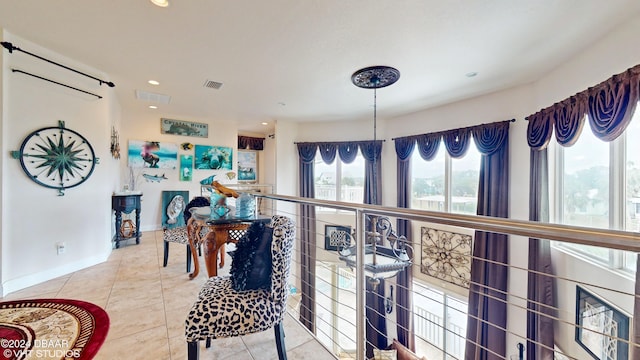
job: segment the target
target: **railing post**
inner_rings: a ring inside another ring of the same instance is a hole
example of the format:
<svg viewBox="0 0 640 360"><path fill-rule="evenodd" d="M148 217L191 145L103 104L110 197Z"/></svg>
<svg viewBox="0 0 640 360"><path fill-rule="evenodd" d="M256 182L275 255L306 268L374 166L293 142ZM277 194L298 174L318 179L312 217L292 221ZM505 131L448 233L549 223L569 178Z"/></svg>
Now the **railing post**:
<svg viewBox="0 0 640 360"><path fill-rule="evenodd" d="M356 213L356 242L356 356L358 360L365 360L366 326L366 282L366 278L364 269L365 257L365 232L366 214L361 210L357 210Z"/></svg>

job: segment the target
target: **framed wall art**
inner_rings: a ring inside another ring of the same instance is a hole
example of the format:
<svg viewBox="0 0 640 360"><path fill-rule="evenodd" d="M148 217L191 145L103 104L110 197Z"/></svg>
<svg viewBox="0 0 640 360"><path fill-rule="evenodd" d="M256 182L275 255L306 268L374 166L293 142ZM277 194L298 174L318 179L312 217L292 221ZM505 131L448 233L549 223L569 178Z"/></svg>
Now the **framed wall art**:
<svg viewBox="0 0 640 360"><path fill-rule="evenodd" d="M346 240L348 240L344 238L344 232L351 235L351 227L347 226L333 225L325 225L325 242L324 249L331 251L338 251L338 245L342 243Z"/></svg>
<svg viewBox="0 0 640 360"><path fill-rule="evenodd" d="M128 151L128 166L132 168L152 168L177 169L177 160L178 148L177 144L154 141L129 140Z"/></svg>
<svg viewBox="0 0 640 360"><path fill-rule="evenodd" d="M627 341L629 338L629 317L601 299L579 286L576 286L576 317L575 338L576 342L590 354L594 359L601 360L627 360L629 351Z"/></svg>
<svg viewBox="0 0 640 360"><path fill-rule="evenodd" d="M193 155L180 155L180 173L179 177L180 181L192 181L193 165Z"/></svg>
<svg viewBox="0 0 640 360"><path fill-rule="evenodd" d="M238 150L238 182L257 182L258 177L257 176L257 158L258 154L257 151L243 150Z"/></svg>
<svg viewBox="0 0 640 360"><path fill-rule="evenodd" d="M162 191L162 224L163 228L172 228L185 226L183 213L187 203L189 200L189 191Z"/></svg>
<svg viewBox="0 0 640 360"><path fill-rule="evenodd" d="M195 169L221 169L232 170L232 151L231 147L199 145L195 145Z"/></svg>
<svg viewBox="0 0 640 360"><path fill-rule="evenodd" d="M165 118L161 118L161 133L164 134L177 135L199 137L208 138L208 124L179 120L169 119Z"/></svg>

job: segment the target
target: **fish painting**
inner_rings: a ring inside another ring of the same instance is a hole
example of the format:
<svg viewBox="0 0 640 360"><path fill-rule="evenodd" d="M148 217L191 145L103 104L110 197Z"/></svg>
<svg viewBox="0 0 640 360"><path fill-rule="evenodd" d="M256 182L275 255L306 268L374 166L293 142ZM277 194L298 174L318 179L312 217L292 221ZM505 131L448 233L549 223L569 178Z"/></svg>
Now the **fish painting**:
<svg viewBox="0 0 640 360"><path fill-rule="evenodd" d="M158 183L163 180L167 180L168 179L165 175L165 174L160 175L142 174L143 178L148 182L158 182Z"/></svg>
<svg viewBox="0 0 640 360"><path fill-rule="evenodd" d="M227 179L232 180L236 177L236 173L231 171L232 172L228 172L224 175L226 175Z"/></svg>
<svg viewBox="0 0 640 360"><path fill-rule="evenodd" d="M202 185L211 185L213 182L216 176L215 174L201 180L200 183Z"/></svg>
<svg viewBox="0 0 640 360"><path fill-rule="evenodd" d="M167 207L166 212L168 218L167 223L170 224L176 224L178 217L182 214L186 204L182 195L175 195Z"/></svg>

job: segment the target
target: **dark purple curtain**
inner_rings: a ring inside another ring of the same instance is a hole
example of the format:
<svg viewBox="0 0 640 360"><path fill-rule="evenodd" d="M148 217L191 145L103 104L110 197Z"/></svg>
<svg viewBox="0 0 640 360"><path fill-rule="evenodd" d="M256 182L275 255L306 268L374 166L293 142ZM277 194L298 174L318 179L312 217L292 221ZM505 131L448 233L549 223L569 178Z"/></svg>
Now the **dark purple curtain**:
<svg viewBox="0 0 640 360"><path fill-rule="evenodd" d="M375 140L377 141L360 142L359 146L362 154L365 160L365 169L364 202L367 204L381 205L381 188L381 162L382 140Z"/></svg>
<svg viewBox="0 0 640 360"><path fill-rule="evenodd" d="M301 291L300 322L312 332L315 333L315 287L316 237L316 220L315 207L308 205L300 205L300 216L301 220L300 229L300 267ZM315 143L298 143L299 162L299 169L300 197L314 198L314 159L316 154L317 146Z"/></svg>
<svg viewBox="0 0 640 360"><path fill-rule="evenodd" d="M431 161L436 155L438 151L442 134L440 133L433 133L431 134L425 134L417 136L416 139L417 144L419 153L422 158L427 161Z"/></svg>
<svg viewBox="0 0 640 360"><path fill-rule="evenodd" d="M366 355L368 359L373 358L373 348L384 349L388 344L386 324L386 315L384 305L385 292L384 279L380 283L377 287L373 287L367 280L366 309L366 316L367 320L366 333L367 342L366 345ZM359 144L361 152L365 160L365 176L364 203L377 205L381 205L381 160L382 140L363 142Z"/></svg>
<svg viewBox="0 0 640 360"><path fill-rule="evenodd" d="M359 147L357 142L344 142L338 144L338 153L341 160L345 163L349 164L353 162L357 156Z"/></svg>
<svg viewBox="0 0 640 360"><path fill-rule="evenodd" d="M591 131L601 140L609 142L614 140L624 132L632 118L640 97L640 65L636 65L622 73L615 75L601 83L527 117L528 123L527 138L531 151L545 149L551 137L552 128L556 130L556 140L562 145L569 146L577 140L584 124L584 117L587 113ZM529 278L529 302L545 300L543 309L552 309L554 305L553 287L548 285L546 279ZM530 254L540 258L530 263L530 267L552 270L552 265L544 242L534 241L530 241ZM548 334L545 330L549 325L545 323L548 316L532 316L529 311L527 330L542 336L538 339L545 346L553 347L553 342L547 338ZM640 257L636 273L634 309L634 318L640 318ZM536 167L543 166L543 161L537 158L538 154L535 159L532 154L531 171L533 176L545 170ZM636 344L640 342L640 321L635 321L632 338ZM535 193L543 190L534 187L534 178L532 177L531 192L535 197L530 201L537 199L540 195ZM541 208L530 208L530 218L542 216L537 212L545 210ZM631 350L633 360L640 360L640 352L633 346ZM544 297L534 296L530 292L545 290ZM532 351L540 351L539 358L546 359L546 352L536 349Z"/></svg>
<svg viewBox="0 0 640 360"><path fill-rule="evenodd" d="M526 352L529 359L554 360L554 332L553 323L555 299L555 290L551 257L550 240L530 238L529 243L528 261L527 326L527 339ZM548 160L547 149L538 150L530 149L530 172L529 221L549 222Z"/></svg>
<svg viewBox="0 0 640 360"><path fill-rule="evenodd" d="M241 150L245 149L258 150L264 150L264 146L265 138L259 138L244 136L238 136L238 149Z"/></svg>
<svg viewBox="0 0 640 360"><path fill-rule="evenodd" d="M334 143L318 143L318 149L322 159L326 164L331 164L334 162L337 152L337 145Z"/></svg>
<svg viewBox="0 0 640 360"><path fill-rule="evenodd" d="M397 288L396 295L396 300L397 340L405 346L415 352L415 343L412 310L413 306L412 296L413 290L413 279L412 266L399 273L396 277ZM400 208L410 208L411 202L411 156L417 140L413 137L399 138L395 140L395 148L397 156L397 206ZM409 243L412 244L411 229L411 224L409 220L397 219L397 231L399 235L404 235ZM413 258L414 254L410 253L408 257Z"/></svg>
<svg viewBox="0 0 640 360"><path fill-rule="evenodd" d="M456 129L443 132L442 135L445 146L450 156L454 158L460 158L465 155L469 145L470 133L470 128L462 128L460 129Z"/></svg>
<svg viewBox="0 0 640 360"><path fill-rule="evenodd" d="M467 336L465 360L503 360L506 355L506 334L507 310L506 299L508 275L508 236L503 234L476 231L474 241L468 309ZM469 129L473 134L478 150L482 153L478 195L477 215L508 218L509 198L509 150L508 141L509 121L497 123L477 126ZM458 142L463 141L462 135L458 135Z"/></svg>

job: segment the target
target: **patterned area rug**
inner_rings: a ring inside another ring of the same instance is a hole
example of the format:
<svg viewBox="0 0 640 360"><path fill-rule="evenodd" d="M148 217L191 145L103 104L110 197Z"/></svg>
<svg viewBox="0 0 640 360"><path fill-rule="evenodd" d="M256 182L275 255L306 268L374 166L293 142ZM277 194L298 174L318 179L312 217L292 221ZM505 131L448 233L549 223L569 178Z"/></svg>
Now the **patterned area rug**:
<svg viewBox="0 0 640 360"><path fill-rule="evenodd" d="M98 306L90 303L76 300L56 299L35 299L18 301L0 302L0 359L92 359L105 340L109 327L109 318L106 312Z"/></svg>

